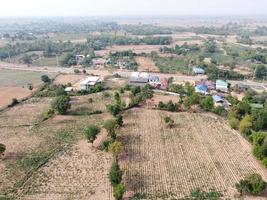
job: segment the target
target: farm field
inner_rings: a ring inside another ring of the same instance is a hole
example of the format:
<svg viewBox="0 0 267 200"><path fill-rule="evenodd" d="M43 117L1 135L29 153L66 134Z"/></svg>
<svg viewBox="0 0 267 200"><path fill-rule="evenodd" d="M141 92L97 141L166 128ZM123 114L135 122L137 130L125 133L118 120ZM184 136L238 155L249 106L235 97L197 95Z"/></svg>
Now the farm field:
<svg viewBox="0 0 267 200"><path fill-rule="evenodd" d="M55 81L52 83L57 84L68 85L66 84L71 83L73 85L78 82L82 79L86 77L86 75L82 75L70 74L60 74L60 75L56 77Z"/></svg>
<svg viewBox="0 0 267 200"><path fill-rule="evenodd" d="M42 81L41 80L41 76L46 73L41 72L23 71L16 70L0 69L0 108L1 108L7 105L11 102L13 98L17 98L19 100L27 97L31 95L32 91L31 92L28 88L28 84L32 84L34 88L33 91L37 88L38 88ZM54 74L50 74L50 78L54 76Z"/></svg>
<svg viewBox="0 0 267 200"><path fill-rule="evenodd" d="M149 58L143 57L137 57L136 59L136 63L137 61L139 71L157 72L159 72L158 68L156 66L153 61Z"/></svg>
<svg viewBox="0 0 267 200"><path fill-rule="evenodd" d="M181 198L190 194L190 192L198 188L207 191L214 189L223 193L225 198L234 199L238 193L235 188L235 184L247 174L254 172L261 174L266 182L267 176L266 171L254 157L251 152L251 145L235 131L231 130L223 120L212 115L205 114L179 113L174 114L153 110L148 110L141 108L135 108L125 113L125 127L123 130L123 138L125 145L125 151L121 158L121 163L124 173L123 180L126 186L126 196L131 197L136 197L141 196L145 199L162 199ZM171 116L175 122L175 127L172 129L167 128L164 122L164 116Z"/></svg>
<svg viewBox="0 0 267 200"><path fill-rule="evenodd" d="M10 70L6 69L0 69L0 86L22 86L26 87L28 84L32 84L37 86L42 83L41 78L41 76L48 73L37 72L27 71ZM53 74L47 74L51 76L52 77L55 75Z"/></svg>
<svg viewBox="0 0 267 200"><path fill-rule="evenodd" d="M113 200L112 188L108 180L107 175L111 164L112 158L111 154L101 151L96 148L99 145L94 143L93 146L87 142L83 134L84 128L91 123L102 127L103 120L112 118L110 114L106 113L105 106L113 99L112 95L105 100L101 93L84 96L84 101L75 97L71 98L72 109L64 116L58 115L46 121L42 121L42 113L49 108L52 98L32 98L16 106L1 112L0 119L0 137L7 147L5 154L0 164L0 197L11 197L15 199L35 200L44 199L94 199L96 200L109 199ZM71 113L80 107L88 107L92 106L93 109L98 109L102 108L103 114L98 114L90 115L86 113L82 115ZM100 142L106 137L106 133L102 130L96 141ZM93 99L92 105L88 101L88 97Z"/></svg>

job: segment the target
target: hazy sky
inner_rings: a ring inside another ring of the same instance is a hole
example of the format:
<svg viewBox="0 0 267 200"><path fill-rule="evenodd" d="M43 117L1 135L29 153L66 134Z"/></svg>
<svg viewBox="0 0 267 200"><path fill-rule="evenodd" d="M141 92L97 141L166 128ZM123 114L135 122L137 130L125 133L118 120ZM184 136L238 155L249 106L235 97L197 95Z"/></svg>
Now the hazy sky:
<svg viewBox="0 0 267 200"><path fill-rule="evenodd" d="M72 16L107 15L267 15L267 0L0 0L0 16Z"/></svg>

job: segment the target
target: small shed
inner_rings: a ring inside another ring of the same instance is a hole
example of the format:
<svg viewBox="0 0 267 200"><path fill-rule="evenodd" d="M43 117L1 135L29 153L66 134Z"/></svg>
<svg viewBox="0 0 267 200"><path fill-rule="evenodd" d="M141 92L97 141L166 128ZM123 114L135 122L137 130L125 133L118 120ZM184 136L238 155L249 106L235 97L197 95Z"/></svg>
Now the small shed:
<svg viewBox="0 0 267 200"><path fill-rule="evenodd" d="M72 92L73 91L73 87L67 87L63 90L68 93L68 92Z"/></svg>
<svg viewBox="0 0 267 200"><path fill-rule="evenodd" d="M193 70L194 73L197 74L205 74L205 70L199 67L194 67Z"/></svg>

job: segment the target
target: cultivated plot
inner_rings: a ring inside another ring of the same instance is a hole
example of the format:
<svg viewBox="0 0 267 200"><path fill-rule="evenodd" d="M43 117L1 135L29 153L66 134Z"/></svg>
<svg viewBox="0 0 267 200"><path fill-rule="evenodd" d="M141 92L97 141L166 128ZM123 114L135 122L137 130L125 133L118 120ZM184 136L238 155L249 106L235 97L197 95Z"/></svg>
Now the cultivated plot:
<svg viewBox="0 0 267 200"><path fill-rule="evenodd" d="M121 161L124 173L124 180L127 186L126 193L127 196L139 195L152 198L181 198L190 194L191 191L199 188L207 191L211 189L215 189L222 192L226 197L233 198L237 193L234 185L247 174L254 172L261 174L266 181L267 175L266 171L255 159L252 154L250 145L236 132L231 130L223 120L206 115L197 114L179 113L174 114L155 110L146 110L140 108L129 110L125 120L125 127L123 131L125 141L125 155L123 155ZM175 127L171 129L166 127L164 120L164 116L171 116L175 122Z"/></svg>

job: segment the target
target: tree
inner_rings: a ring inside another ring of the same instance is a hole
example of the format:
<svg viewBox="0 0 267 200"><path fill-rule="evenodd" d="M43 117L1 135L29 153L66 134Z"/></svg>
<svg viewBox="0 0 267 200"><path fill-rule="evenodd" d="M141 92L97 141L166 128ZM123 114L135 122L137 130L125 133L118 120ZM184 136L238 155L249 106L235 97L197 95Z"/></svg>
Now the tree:
<svg viewBox="0 0 267 200"><path fill-rule="evenodd" d="M207 51L207 52L212 53L214 53L216 49L216 42L213 40L211 39L205 42L205 47Z"/></svg>
<svg viewBox="0 0 267 200"><path fill-rule="evenodd" d="M6 149L6 146L4 144L0 143L0 155L3 155Z"/></svg>
<svg viewBox="0 0 267 200"><path fill-rule="evenodd" d="M266 80L267 76L267 67L263 65L257 65L255 69L255 78L258 79L264 79L265 78Z"/></svg>
<svg viewBox="0 0 267 200"><path fill-rule="evenodd" d="M251 115L246 115L241 121L239 127L240 132L247 136L249 136L251 133L252 124L252 120L250 116Z"/></svg>
<svg viewBox="0 0 267 200"><path fill-rule="evenodd" d="M210 96L206 97L205 98L201 103L201 106L204 110L209 111L211 111L214 107L214 105L213 98Z"/></svg>
<svg viewBox="0 0 267 200"><path fill-rule="evenodd" d="M119 105L115 104L116 105L107 105L107 109L109 113L110 112L113 116L115 116L120 113L121 109Z"/></svg>
<svg viewBox="0 0 267 200"><path fill-rule="evenodd" d="M116 121L119 126L122 126L124 122L123 119L122 115L118 115L116 118Z"/></svg>
<svg viewBox="0 0 267 200"><path fill-rule="evenodd" d="M109 151L112 152L116 159L121 152L122 150L122 143L118 141L116 141L114 142L113 143L109 145Z"/></svg>
<svg viewBox="0 0 267 200"><path fill-rule="evenodd" d="M230 124L231 128L237 130L239 126L239 120L237 118L233 117L229 118L228 117L229 126Z"/></svg>
<svg viewBox="0 0 267 200"><path fill-rule="evenodd" d="M262 193L265 189L266 188L266 184L262 178L259 174L254 173L245 177L245 179L240 180L236 185L237 190L239 191L241 195L246 194L258 195Z"/></svg>
<svg viewBox="0 0 267 200"><path fill-rule="evenodd" d="M24 64L28 64L28 65L32 63L32 59L30 55L26 54L25 53L21 59Z"/></svg>
<svg viewBox="0 0 267 200"><path fill-rule="evenodd" d="M117 185L116 185L114 189L114 196L116 200L122 200L122 199L124 192L124 187L121 183Z"/></svg>
<svg viewBox="0 0 267 200"><path fill-rule="evenodd" d="M45 83L50 83L51 82L50 78L46 75L42 75L41 78L41 80Z"/></svg>
<svg viewBox="0 0 267 200"><path fill-rule="evenodd" d="M121 173L120 167L117 161L114 161L112 164L112 165L109 172L109 179L112 185L112 186L116 186L116 185L120 184L122 176L122 171Z"/></svg>
<svg viewBox="0 0 267 200"><path fill-rule="evenodd" d="M70 97L67 95L63 95L56 97L56 98L52 103L52 108L58 112L59 114L64 115L68 109L69 109L71 105L70 104Z"/></svg>
<svg viewBox="0 0 267 200"><path fill-rule="evenodd" d="M103 127L107 130L108 134L111 138L115 140L117 135L116 134L115 129L117 128L118 124L116 120L111 119L109 120L108 120L105 122Z"/></svg>
<svg viewBox="0 0 267 200"><path fill-rule="evenodd" d="M28 85L28 89L32 91L33 90L33 86L30 82Z"/></svg>
<svg viewBox="0 0 267 200"><path fill-rule="evenodd" d="M96 138L98 133L100 132L100 128L95 125L90 125L86 127L84 131L86 137L88 141L88 142L93 143Z"/></svg>
<svg viewBox="0 0 267 200"><path fill-rule="evenodd" d="M174 120L172 119L170 118L172 117L166 116L164 119L165 122L169 128L173 128L174 124Z"/></svg>

